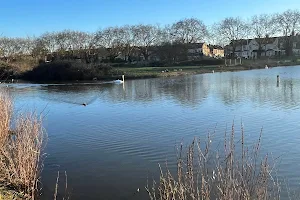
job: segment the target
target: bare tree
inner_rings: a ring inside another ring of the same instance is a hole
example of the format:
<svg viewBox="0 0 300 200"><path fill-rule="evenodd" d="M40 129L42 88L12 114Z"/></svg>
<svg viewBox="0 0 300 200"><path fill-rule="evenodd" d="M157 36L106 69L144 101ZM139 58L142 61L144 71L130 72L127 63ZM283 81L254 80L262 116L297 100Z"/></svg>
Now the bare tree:
<svg viewBox="0 0 300 200"><path fill-rule="evenodd" d="M27 36L27 37L23 39L22 46L22 53L26 55L33 55L31 54L34 47L34 38L29 36Z"/></svg>
<svg viewBox="0 0 300 200"><path fill-rule="evenodd" d="M175 36L173 32L174 32L172 28L172 25L165 25L161 30L161 32L159 40L159 44L174 43L176 38L173 36Z"/></svg>
<svg viewBox="0 0 300 200"><path fill-rule="evenodd" d="M202 42L208 35L207 27L206 26L201 20L193 18L191 18L187 19L181 20L173 24L171 28L172 30L171 34L175 39L177 41L181 43L191 43Z"/></svg>
<svg viewBox="0 0 300 200"><path fill-rule="evenodd" d="M256 15L252 17L251 22L251 31L256 39L256 41L258 44L259 45L258 50L258 57L260 57L263 50L263 45L265 45L270 37L276 33L275 19L274 15L260 14L262 15Z"/></svg>
<svg viewBox="0 0 300 200"><path fill-rule="evenodd" d="M67 51L67 50L72 48L72 31L68 30L66 30L59 32L55 33L55 38L58 49L60 52L64 52Z"/></svg>
<svg viewBox="0 0 300 200"><path fill-rule="evenodd" d="M8 56L9 57L10 57L12 53L12 43L11 38L6 37L2 37L1 39L0 37L0 49L1 57L7 58L6 59L6 61L9 62Z"/></svg>
<svg viewBox="0 0 300 200"><path fill-rule="evenodd" d="M228 44L226 39L223 38L225 37L220 37L220 35L218 31L218 27L217 24L214 24L208 27L208 34L206 42L209 42L207 43L221 46L226 46L224 45Z"/></svg>
<svg viewBox="0 0 300 200"><path fill-rule="evenodd" d="M47 53L51 53L55 52L58 48L57 42L56 35L54 32L50 33L51 32L47 32L40 36L39 38L39 43L43 46L46 51L47 49Z"/></svg>
<svg viewBox="0 0 300 200"><path fill-rule="evenodd" d="M95 43L98 48L106 48L108 52L108 56L112 62L117 56L118 56L122 50L123 46L122 39L122 33L119 27L110 27L109 28L105 28L107 29L97 31L95 37Z"/></svg>
<svg viewBox="0 0 300 200"><path fill-rule="evenodd" d="M282 33L284 37L284 44L287 57L288 56L292 55L292 46L295 34L300 31L300 14L299 10L288 10L284 12L276 15L277 28L282 31Z"/></svg>
<svg viewBox="0 0 300 200"><path fill-rule="evenodd" d="M69 48L71 48L73 50L85 49L89 49L92 45L92 41L93 37L92 34L86 33L87 32L77 31L71 31L67 34L69 34Z"/></svg>
<svg viewBox="0 0 300 200"><path fill-rule="evenodd" d="M124 46L123 51L125 56L125 60L130 62L132 61L132 57L134 50L134 49L138 48L136 46L137 32L133 31L135 30L135 26L131 26L128 25L121 27L123 35L123 40Z"/></svg>
<svg viewBox="0 0 300 200"><path fill-rule="evenodd" d="M157 44L158 41L160 36L161 32L160 28L158 26L150 25L143 25L142 24L135 26L133 29L133 34L135 35L136 39L136 43L137 47L140 51L146 61L148 61L150 54L153 53L153 49L151 52L151 47Z"/></svg>
<svg viewBox="0 0 300 200"><path fill-rule="evenodd" d="M226 18L220 22L216 24L215 25L217 32L224 42L225 40L227 44L230 43L233 55L235 54L237 45L239 45L242 39L246 38L249 34L249 27L245 21L238 17L237 18L229 17L231 18Z"/></svg>
<svg viewBox="0 0 300 200"><path fill-rule="evenodd" d="M21 47L22 38L14 38L2 37L4 38L0 38L0 42L1 56L5 57L7 62L10 62L12 59L21 54L22 46Z"/></svg>
<svg viewBox="0 0 300 200"><path fill-rule="evenodd" d="M33 41L33 47L31 51L32 58L33 57L37 59L39 59L46 55L49 51L48 50L43 39L39 38L35 38Z"/></svg>

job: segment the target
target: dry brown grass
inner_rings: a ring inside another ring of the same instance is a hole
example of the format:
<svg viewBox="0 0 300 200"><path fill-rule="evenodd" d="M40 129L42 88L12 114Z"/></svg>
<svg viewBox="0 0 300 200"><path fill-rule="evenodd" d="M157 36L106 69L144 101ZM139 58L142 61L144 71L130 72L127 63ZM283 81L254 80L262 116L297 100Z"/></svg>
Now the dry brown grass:
<svg viewBox="0 0 300 200"><path fill-rule="evenodd" d="M261 133L256 145L250 150L244 143L244 135L243 126L241 129L241 138L237 143L233 124L230 136L225 133L224 142L224 149L216 151L211 150L211 139L209 135L207 141L203 143L198 139L194 139L192 143L188 148L187 153L184 155L183 145L181 145L178 152L177 173L174 177L167 166L165 174L160 167L161 173L158 185L154 180L151 187L147 186L146 189L151 200L207 200L211 199L226 200L246 200L259 199L263 200L268 199L280 199L280 189L279 182L272 177L274 172L272 170L274 166L270 163L268 156L262 157L259 156L261 141ZM238 149L236 145L240 145Z"/></svg>
<svg viewBox="0 0 300 200"><path fill-rule="evenodd" d="M11 98L7 92L3 91L1 92L0 93L0 133L0 148L4 147L2 146L8 141L6 141L8 138L10 128L12 113L12 102Z"/></svg>
<svg viewBox="0 0 300 200"><path fill-rule="evenodd" d="M22 195L27 199L35 199L38 195L38 186L40 175L42 168L42 157L43 146L45 139L41 119L35 114L30 114L20 115L16 117L16 121L14 123L14 128L11 132L12 106L12 100L6 91L5 92L0 93L0 109L4 110L0 115L0 131L1 137L0 160L0 182L2 186L12 189Z"/></svg>

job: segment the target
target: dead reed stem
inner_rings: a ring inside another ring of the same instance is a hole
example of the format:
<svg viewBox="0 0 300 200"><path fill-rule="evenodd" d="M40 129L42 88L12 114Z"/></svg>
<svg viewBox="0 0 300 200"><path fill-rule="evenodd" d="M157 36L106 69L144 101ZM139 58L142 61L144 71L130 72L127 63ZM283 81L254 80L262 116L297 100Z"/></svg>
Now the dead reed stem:
<svg viewBox="0 0 300 200"><path fill-rule="evenodd" d="M18 115L14 123L14 128L11 132L12 110L12 98L5 92L0 92L0 108L5 111L0 113L0 132L1 136L0 157L0 181L3 186L14 189L16 191L23 194L28 199L35 199L37 195L39 181L42 168L43 158L42 153L45 140L45 136L41 120L36 114L28 114Z"/></svg>
<svg viewBox="0 0 300 200"><path fill-rule="evenodd" d="M187 149L187 153L184 154L183 145L180 146L177 159L177 172L176 177L172 175L167 166L164 173L161 168L160 179L158 185L154 182L152 188L146 187L150 198L154 200L204 200L214 199L223 200L234 200L238 199L242 200L263 199L279 199L279 183L272 176L272 167L267 156L260 158L259 153L261 143L262 131L261 132L257 144L254 145L254 152L249 152L245 146L244 129L241 125L241 139L239 140L241 149L237 150L235 143L235 127L233 123L231 130L230 138L227 138L227 134L225 131L224 144L224 151L212 151L211 146L211 139L209 134L208 139L203 146L199 139L195 138ZM237 151L243 151L238 154Z"/></svg>
<svg viewBox="0 0 300 200"><path fill-rule="evenodd" d="M62 200L69 200L70 197L68 191L68 184L67 173L66 171L64 172L65 178L65 182L64 193L64 197L63 195ZM59 170L57 176L56 180L55 189L53 197L54 200L57 200L59 195L59 187L60 183L59 185L60 179L60 173ZM60 195L62 195L61 193Z"/></svg>
<svg viewBox="0 0 300 200"><path fill-rule="evenodd" d="M12 113L12 101L10 95L7 93L9 92L1 91L0 92L0 132L0 147L1 149L6 142L7 142L10 128Z"/></svg>

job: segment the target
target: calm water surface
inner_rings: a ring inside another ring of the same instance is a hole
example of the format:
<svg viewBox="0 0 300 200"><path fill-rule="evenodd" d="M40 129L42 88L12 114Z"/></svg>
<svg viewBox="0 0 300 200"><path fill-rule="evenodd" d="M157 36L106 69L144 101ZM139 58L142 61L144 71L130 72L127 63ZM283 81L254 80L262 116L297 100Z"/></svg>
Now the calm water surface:
<svg viewBox="0 0 300 200"><path fill-rule="evenodd" d="M36 110L43 113L46 117L44 122L49 138L46 150L47 156L42 176L43 188L43 199L48 199L52 196L55 185L57 171L68 173L68 184L72 199L143 199L144 192L134 195L137 188L143 189L147 183L147 176L157 178L158 168L158 163L163 163L168 160L170 169L174 168L174 160L176 152L176 145L183 141L186 145L196 136L204 139L209 131L216 131L212 139L215 144L222 140L226 126L230 127L234 119L237 129L242 122L245 128L246 136L249 143L256 141L259 135L260 130L263 126L263 152L273 153L274 157L280 156L279 175L287 179L291 188L296 188L300 186L300 132L300 67L283 67L266 70L260 70L226 73L219 73L169 78L138 80L127 80L124 85L119 85L108 83L88 85L51 85L15 84L10 87L14 94L16 111ZM281 81L277 86L276 77L279 73ZM86 107L79 104L88 103Z"/></svg>

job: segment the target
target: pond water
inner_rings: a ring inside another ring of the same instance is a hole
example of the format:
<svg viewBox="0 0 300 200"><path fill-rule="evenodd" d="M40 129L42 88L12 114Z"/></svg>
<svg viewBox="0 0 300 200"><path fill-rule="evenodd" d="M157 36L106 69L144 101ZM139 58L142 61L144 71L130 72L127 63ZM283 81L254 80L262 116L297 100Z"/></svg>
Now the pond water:
<svg viewBox="0 0 300 200"><path fill-rule="evenodd" d="M47 156L42 176L43 190L42 199L48 199L53 196L56 181L57 171L61 171L61 186L59 191L63 192L63 173L67 170L68 178L68 188L72 200L83 199L145 199L145 187L147 183L147 179L158 178L158 163L164 164L167 159L170 169L175 169L176 146L181 143L188 144L196 136L204 139L209 131L215 132L212 137L213 142L221 141L226 127L230 128L234 119L237 130L243 122L246 137L250 144L258 139L261 128L263 127L263 151L271 154L275 157L279 157L279 175L287 180L290 188L299 188L300 178L300 122L300 67L294 67L282 67L260 70L207 74L166 78L138 80L126 80L124 84L101 83L97 84L63 84L59 85L21 84L13 84L9 87L15 99L15 105L16 111L35 111L45 116L44 124L49 138L46 149ZM276 80L276 75L280 75L280 84ZM140 188L141 192L135 195L136 188ZM81 106L84 102L88 106Z"/></svg>

